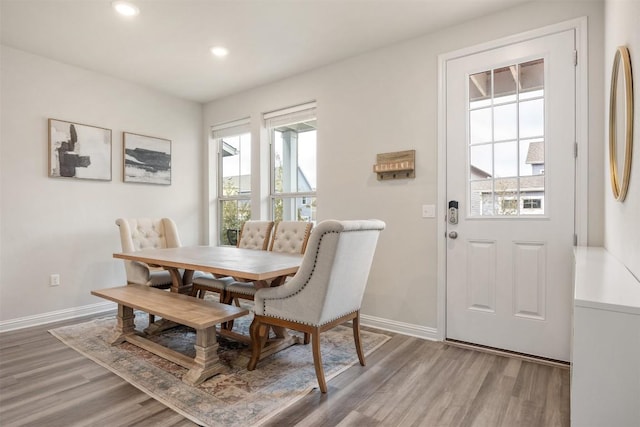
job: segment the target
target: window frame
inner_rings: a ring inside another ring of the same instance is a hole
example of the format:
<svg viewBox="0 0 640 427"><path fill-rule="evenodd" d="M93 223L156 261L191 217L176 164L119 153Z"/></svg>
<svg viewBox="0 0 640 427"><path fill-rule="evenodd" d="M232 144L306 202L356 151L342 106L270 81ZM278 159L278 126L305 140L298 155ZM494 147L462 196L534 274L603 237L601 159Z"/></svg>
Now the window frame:
<svg viewBox="0 0 640 427"><path fill-rule="evenodd" d="M251 183L251 177L249 180L249 192L236 195L225 195L224 192L223 146L224 138L249 136L249 145L253 150L252 141L252 137L250 125L250 118L246 118L214 126L212 126L211 134L212 140L216 150L216 196L217 216L216 221L217 225L216 242L217 246L231 246L223 243L224 219L224 204L227 202L246 203L249 207L249 215L247 219L251 219L251 210L253 189ZM253 172L254 167L251 161L251 152L249 156L251 176Z"/></svg>
<svg viewBox="0 0 640 427"><path fill-rule="evenodd" d="M296 203L296 199L303 199L308 198L312 199L315 205L309 218L309 222L316 222L317 206L317 188L312 191L298 191L276 192L276 159L275 132L278 127L285 126L285 123L289 124L293 124L311 121L317 121L316 101L263 114L264 125L267 135L269 146L269 156L270 160L269 167L269 215L270 219L275 220L276 199L288 199ZM315 160L317 166L317 124L316 127L316 147ZM274 123L276 121L282 122L280 124Z"/></svg>

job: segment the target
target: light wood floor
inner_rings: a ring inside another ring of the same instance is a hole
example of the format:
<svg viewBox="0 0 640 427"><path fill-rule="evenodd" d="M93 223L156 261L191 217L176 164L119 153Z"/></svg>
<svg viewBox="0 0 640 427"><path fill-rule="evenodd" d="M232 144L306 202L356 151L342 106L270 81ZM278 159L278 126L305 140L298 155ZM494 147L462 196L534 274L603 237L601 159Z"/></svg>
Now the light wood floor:
<svg viewBox="0 0 640 427"><path fill-rule="evenodd" d="M316 390L269 421L268 426L508 426L569 426L569 370L485 353L395 334L386 344L368 357L366 368L357 365L329 381L329 394L323 395ZM86 320L85 318L0 334L0 425L7 427L17 425L44 426L194 426L191 422L149 397L110 372L67 347L46 331L54 327Z"/></svg>

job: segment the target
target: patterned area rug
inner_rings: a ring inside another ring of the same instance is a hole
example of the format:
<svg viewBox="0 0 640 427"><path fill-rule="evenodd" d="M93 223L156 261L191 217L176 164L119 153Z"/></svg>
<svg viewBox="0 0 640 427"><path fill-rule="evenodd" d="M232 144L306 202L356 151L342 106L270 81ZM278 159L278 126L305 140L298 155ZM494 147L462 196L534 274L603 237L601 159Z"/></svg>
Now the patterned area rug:
<svg viewBox="0 0 640 427"><path fill-rule="evenodd" d="M253 372L246 369L250 354L246 345L219 337L218 355L230 371L213 377L196 387L188 385L181 380L187 369L128 343L112 346L108 342L115 329L116 317L107 317L48 331L68 346L110 370L147 394L196 423L205 426L241 426L258 425L297 401L314 388L319 393L313 362L311 345L295 345L261 360ZM351 327L340 326L321 334L321 344L323 364L327 381L358 362ZM153 339L159 343L193 357L195 333L190 329L183 326L164 332ZM361 334L364 353L369 354L388 340L389 336L362 330ZM247 332L251 321L251 315L235 320L234 330ZM145 313L136 312L136 329L140 331L147 327L148 317Z"/></svg>

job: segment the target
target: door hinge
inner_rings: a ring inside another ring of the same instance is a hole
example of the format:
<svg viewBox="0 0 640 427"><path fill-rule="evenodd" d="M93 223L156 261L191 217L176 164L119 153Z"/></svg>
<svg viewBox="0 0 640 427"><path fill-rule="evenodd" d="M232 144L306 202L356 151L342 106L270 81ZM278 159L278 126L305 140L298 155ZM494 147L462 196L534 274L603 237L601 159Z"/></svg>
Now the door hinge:
<svg viewBox="0 0 640 427"><path fill-rule="evenodd" d="M578 144L576 141L574 144L574 158L577 158L578 156Z"/></svg>
<svg viewBox="0 0 640 427"><path fill-rule="evenodd" d="M574 50L573 52L573 56L574 66L577 66L578 64L578 54L577 50Z"/></svg>

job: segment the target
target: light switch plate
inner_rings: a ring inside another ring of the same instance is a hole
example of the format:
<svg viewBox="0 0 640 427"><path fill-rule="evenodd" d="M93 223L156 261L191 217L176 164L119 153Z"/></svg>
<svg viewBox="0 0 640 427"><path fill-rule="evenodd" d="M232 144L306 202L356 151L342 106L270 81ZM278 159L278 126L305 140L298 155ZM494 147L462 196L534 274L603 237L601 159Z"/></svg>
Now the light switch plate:
<svg viewBox="0 0 640 427"><path fill-rule="evenodd" d="M429 204L424 204L426 205L422 205L422 218L434 218L435 216L435 205Z"/></svg>

